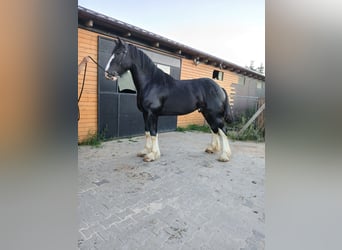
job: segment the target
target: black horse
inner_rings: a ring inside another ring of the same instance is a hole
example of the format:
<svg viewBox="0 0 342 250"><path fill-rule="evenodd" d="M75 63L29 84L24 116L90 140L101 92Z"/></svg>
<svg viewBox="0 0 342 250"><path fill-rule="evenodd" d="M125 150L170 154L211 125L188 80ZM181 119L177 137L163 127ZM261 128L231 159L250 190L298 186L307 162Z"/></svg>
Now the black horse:
<svg viewBox="0 0 342 250"><path fill-rule="evenodd" d="M223 129L225 122L230 123L232 120L232 115L228 101L227 92L214 81L208 78L204 78L188 80L176 80L155 66L151 59L140 50L130 44L125 43L118 38L116 42L111 56L105 68L105 75L107 79L115 80L122 74L128 70L131 71L133 79L137 92L137 107L143 114L145 124L146 146L137 156L144 157L144 161L154 161L160 157L157 129L158 125L158 117L164 115L183 115L197 110L201 112L211 128L213 135L212 141L205 151L209 153L219 152L221 147L219 136L222 140L222 152L218 160L221 161L229 161L231 154L227 137Z"/></svg>

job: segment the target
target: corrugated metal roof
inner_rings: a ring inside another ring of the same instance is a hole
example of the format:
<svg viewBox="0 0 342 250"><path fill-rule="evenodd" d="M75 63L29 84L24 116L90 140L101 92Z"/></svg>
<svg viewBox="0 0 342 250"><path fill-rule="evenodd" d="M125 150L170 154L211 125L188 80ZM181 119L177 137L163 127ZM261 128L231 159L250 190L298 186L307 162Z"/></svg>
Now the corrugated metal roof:
<svg viewBox="0 0 342 250"><path fill-rule="evenodd" d="M135 26L116 19L83 7L78 5L78 18L79 26L110 35L114 36L118 35L125 38L139 43L143 45L171 53L180 56L191 59L199 58L202 63L210 64L220 68L227 69L238 73L244 75L262 80L265 80L265 75L230 62L180 43ZM92 25L86 24L92 19Z"/></svg>

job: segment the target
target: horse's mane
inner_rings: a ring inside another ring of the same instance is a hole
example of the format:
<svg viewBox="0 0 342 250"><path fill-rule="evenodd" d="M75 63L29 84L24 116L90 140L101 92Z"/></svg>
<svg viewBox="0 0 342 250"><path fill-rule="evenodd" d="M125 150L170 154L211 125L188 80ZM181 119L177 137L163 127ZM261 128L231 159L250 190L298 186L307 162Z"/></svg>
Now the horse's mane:
<svg viewBox="0 0 342 250"><path fill-rule="evenodd" d="M140 67L141 70L145 72L149 72L149 74L151 74L155 77L161 77L172 80L174 79L169 75L164 72L155 65L155 64L145 53L134 46L133 45L129 45L130 51L132 53L132 57L135 58L136 62Z"/></svg>

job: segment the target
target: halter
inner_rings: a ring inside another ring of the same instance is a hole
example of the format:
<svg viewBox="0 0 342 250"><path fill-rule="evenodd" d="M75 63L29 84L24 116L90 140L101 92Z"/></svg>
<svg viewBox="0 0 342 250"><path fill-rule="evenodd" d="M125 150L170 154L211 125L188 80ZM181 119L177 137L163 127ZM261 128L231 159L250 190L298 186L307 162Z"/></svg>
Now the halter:
<svg viewBox="0 0 342 250"><path fill-rule="evenodd" d="M123 53L123 55L119 63L117 64L121 65L124 58L126 57L127 53L127 49L126 49L122 52L120 52L120 54Z"/></svg>
<svg viewBox="0 0 342 250"><path fill-rule="evenodd" d="M123 53L123 55L119 62L117 63L120 67L121 65L123 60L126 56L127 52L127 49L126 49L123 51L118 53L117 55L114 52L107 63L106 67L104 71L105 71L105 74L106 78L115 78L119 77L119 74L116 72L114 72L114 74L109 73L108 70L112 61L114 60L116 56L121 54Z"/></svg>

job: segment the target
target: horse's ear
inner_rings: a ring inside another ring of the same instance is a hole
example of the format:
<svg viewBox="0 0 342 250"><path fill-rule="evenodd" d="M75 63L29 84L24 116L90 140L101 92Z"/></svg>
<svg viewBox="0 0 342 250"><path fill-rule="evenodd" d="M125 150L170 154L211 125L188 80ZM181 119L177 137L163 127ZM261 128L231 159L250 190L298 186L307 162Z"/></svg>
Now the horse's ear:
<svg viewBox="0 0 342 250"><path fill-rule="evenodd" d="M117 37L118 41L118 45L124 45L124 42L119 38L121 37Z"/></svg>
<svg viewBox="0 0 342 250"><path fill-rule="evenodd" d="M124 50L127 50L128 45L118 37L117 36L118 42L118 47L122 47L126 49Z"/></svg>

